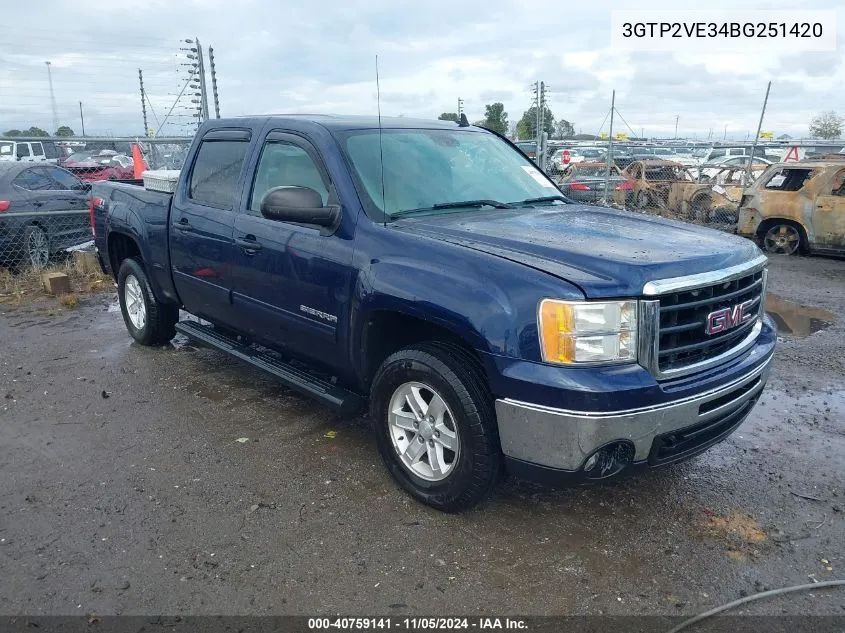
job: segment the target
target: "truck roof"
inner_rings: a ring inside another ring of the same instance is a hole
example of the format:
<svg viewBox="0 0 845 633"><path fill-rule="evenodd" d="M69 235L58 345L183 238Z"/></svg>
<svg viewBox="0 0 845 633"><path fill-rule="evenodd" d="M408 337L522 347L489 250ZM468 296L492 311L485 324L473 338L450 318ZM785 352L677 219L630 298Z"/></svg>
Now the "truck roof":
<svg viewBox="0 0 845 633"><path fill-rule="evenodd" d="M379 125L379 117L370 115L299 114L280 114L276 115L250 116L216 119L210 121L210 127L215 128L248 123L257 124L272 121L279 124L294 123L299 127L304 123L309 123L319 125L332 131L342 131L364 129L377 129ZM458 128L457 122L449 121L400 117L381 117L381 128L386 129L454 129Z"/></svg>

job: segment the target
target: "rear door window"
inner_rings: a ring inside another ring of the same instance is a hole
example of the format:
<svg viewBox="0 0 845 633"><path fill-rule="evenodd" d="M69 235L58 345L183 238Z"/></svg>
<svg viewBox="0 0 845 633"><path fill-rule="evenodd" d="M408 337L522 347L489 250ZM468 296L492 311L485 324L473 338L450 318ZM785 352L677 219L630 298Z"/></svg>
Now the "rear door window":
<svg viewBox="0 0 845 633"><path fill-rule="evenodd" d="M832 188L830 195L836 196L845 197L845 169L841 170L834 176Z"/></svg>
<svg viewBox="0 0 845 633"><path fill-rule="evenodd" d="M814 170L803 168L788 168L776 171L768 180L763 187L767 190L786 191L798 191L802 189L807 180L812 177Z"/></svg>
<svg viewBox="0 0 845 633"><path fill-rule="evenodd" d="M46 170L45 170L53 180L55 183L54 189L63 190L81 190L84 186L81 180L66 170L59 168L51 168Z"/></svg>
<svg viewBox="0 0 845 633"><path fill-rule="evenodd" d="M249 144L247 140L204 140L197 153L192 172L189 190L189 198L200 204L221 209L232 209L237 195L236 189Z"/></svg>
<svg viewBox="0 0 845 633"><path fill-rule="evenodd" d="M29 169L24 171L13 180L13 184L24 189L31 191L38 191L49 190L53 188L53 182L44 169Z"/></svg>
<svg viewBox="0 0 845 633"><path fill-rule="evenodd" d="M31 147L32 151L34 157L44 157L44 152L42 144L39 142L31 143Z"/></svg>
<svg viewBox="0 0 845 633"><path fill-rule="evenodd" d="M46 158L51 160L59 157L58 149L54 142L46 142L43 144L44 148L44 154Z"/></svg>

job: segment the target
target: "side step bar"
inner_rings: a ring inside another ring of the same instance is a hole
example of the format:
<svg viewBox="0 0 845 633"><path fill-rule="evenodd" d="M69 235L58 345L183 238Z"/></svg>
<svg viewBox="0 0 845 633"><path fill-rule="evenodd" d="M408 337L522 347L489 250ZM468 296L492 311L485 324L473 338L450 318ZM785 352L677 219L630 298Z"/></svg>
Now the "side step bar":
<svg viewBox="0 0 845 633"><path fill-rule="evenodd" d="M175 327L178 332L197 341L224 352L273 375L287 386L315 399L332 408L344 413L352 413L363 407L363 399L358 395L295 367L265 352L260 351L218 331L211 326L203 325L194 321L179 321Z"/></svg>

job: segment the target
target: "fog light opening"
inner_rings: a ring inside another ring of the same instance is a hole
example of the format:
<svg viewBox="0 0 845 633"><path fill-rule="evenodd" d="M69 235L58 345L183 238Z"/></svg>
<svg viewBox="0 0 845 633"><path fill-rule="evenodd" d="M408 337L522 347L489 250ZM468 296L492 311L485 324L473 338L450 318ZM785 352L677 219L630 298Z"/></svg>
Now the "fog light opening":
<svg viewBox="0 0 845 633"><path fill-rule="evenodd" d="M616 475L632 462L635 453L633 445L627 441L619 441L609 443L592 453L584 463L583 470L586 476L592 479L602 479Z"/></svg>

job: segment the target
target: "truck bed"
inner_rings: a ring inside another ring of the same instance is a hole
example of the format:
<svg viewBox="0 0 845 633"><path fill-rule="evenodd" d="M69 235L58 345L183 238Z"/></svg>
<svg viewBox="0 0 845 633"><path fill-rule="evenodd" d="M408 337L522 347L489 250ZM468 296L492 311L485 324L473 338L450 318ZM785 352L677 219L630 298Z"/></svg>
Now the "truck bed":
<svg viewBox="0 0 845 633"><path fill-rule="evenodd" d="M103 181L93 184L91 194L94 203L92 220L95 234L95 242L105 273L116 275L117 271L112 269L111 256L115 248L128 248L125 239L136 245L144 260L150 267L150 274L166 293L173 292L168 249L168 225L172 194L145 189L138 180L132 183ZM143 236L139 241L134 237Z"/></svg>

